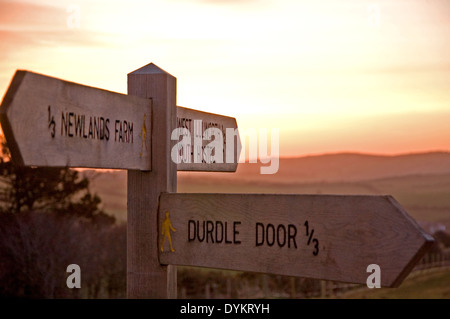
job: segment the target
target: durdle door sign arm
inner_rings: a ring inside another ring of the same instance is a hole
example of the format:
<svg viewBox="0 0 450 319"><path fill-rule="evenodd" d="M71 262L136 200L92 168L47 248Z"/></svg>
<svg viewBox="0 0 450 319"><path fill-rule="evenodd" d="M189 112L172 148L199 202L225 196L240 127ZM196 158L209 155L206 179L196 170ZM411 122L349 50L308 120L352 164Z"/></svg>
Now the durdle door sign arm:
<svg viewBox="0 0 450 319"><path fill-rule="evenodd" d="M178 231L172 234L173 251L166 249L160 251L160 262L166 264L187 265L286 275L355 283L366 283L368 275L366 271L368 264L378 264L382 270L381 285L387 287L398 286L433 242L432 238L421 229L391 196L297 195L243 194L161 194L159 219L166 223L165 213L169 211L171 224Z"/></svg>

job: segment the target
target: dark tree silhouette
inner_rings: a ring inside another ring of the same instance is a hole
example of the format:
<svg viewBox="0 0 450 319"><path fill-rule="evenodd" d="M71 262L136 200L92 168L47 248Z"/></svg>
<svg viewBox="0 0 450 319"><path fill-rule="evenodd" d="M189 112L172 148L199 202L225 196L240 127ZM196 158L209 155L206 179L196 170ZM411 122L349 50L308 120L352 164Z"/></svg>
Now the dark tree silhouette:
<svg viewBox="0 0 450 319"><path fill-rule="evenodd" d="M67 168L25 167L13 165L5 141L1 141L2 153L0 159L0 297L41 298L124 298L126 289L126 225L116 225L115 218L105 213L100 207L101 200L97 195L90 193L89 180L78 171ZM67 272L66 267L73 263L79 265L81 269L82 289L69 289L66 285Z"/></svg>
<svg viewBox="0 0 450 319"><path fill-rule="evenodd" d="M100 208L101 199L96 195L90 192L88 178L80 176L79 171L64 167L59 168L49 167L27 167L15 165L10 159L10 155L4 138L2 141L2 156L0 160L0 212L20 213L26 211L50 211L61 214L70 214L101 223L114 223L114 217L105 214Z"/></svg>

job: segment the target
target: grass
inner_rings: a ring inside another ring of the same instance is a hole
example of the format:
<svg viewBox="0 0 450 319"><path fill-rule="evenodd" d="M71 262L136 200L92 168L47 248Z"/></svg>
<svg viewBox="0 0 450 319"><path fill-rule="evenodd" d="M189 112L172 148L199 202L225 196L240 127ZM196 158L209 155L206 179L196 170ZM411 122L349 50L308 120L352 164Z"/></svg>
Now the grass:
<svg viewBox="0 0 450 319"><path fill-rule="evenodd" d="M427 270L426 272L414 273L409 276L398 288L383 288L375 289L363 288L353 292L349 292L344 295L340 296L340 298L349 299L450 299L450 267L442 269Z"/></svg>

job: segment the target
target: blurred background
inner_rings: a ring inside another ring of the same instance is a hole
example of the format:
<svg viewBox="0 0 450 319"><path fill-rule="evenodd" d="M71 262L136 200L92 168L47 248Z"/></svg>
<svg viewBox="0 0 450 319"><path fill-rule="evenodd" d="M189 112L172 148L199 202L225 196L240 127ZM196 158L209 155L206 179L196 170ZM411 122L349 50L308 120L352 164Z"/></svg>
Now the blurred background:
<svg viewBox="0 0 450 319"><path fill-rule="evenodd" d="M155 0L103 1L0 0L0 96L5 93L16 69L23 69L79 83L126 94L128 73L151 62L177 77L177 105L235 117L240 129L278 128L279 134L280 169L275 175L259 175L260 164L241 163L236 174L178 172L178 192L257 192L280 193L392 194L424 228L438 239L436 245L423 262L420 275L411 275L412 282L385 294L405 291L407 297L450 298L450 275L448 269L450 206L450 3L446 0L280 0ZM1 196L3 222L0 226L0 296L64 298L125 298L126 232L126 172L115 171L63 170L38 172L37 168L19 171L11 165L7 145L3 140ZM352 287L306 279L179 267L179 297L284 297L288 298L352 296L345 292ZM67 292L64 270L69 259L78 260L89 284L77 292ZM89 224L83 236L79 233L80 223ZM367 290L360 297L371 297ZM43 262L52 255L55 260Z"/></svg>

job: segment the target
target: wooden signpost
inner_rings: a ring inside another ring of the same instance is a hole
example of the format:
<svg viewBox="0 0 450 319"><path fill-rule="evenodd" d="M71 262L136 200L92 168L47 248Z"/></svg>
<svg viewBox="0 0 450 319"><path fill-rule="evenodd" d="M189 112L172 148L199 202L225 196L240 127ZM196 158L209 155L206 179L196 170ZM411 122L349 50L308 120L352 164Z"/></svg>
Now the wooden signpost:
<svg viewBox="0 0 450 319"><path fill-rule="evenodd" d="M240 142L235 118L176 107L176 78L151 63L128 74L128 96L69 82L26 71L17 71L0 107L0 120L13 159L17 164L35 166L57 166L128 169L127 242L127 294L129 298L176 298L176 265L188 265L299 276L364 284L367 277L366 269L369 264L378 264L382 270L382 286L398 286L434 241L409 216L393 198L388 196L281 195L229 194L177 194L177 170L235 171L240 153Z"/></svg>
<svg viewBox="0 0 450 319"><path fill-rule="evenodd" d="M434 241L421 229L391 196L295 195L244 194L181 194L161 194L159 216L161 228L160 243L160 263L165 264L198 266L294 276L366 284L368 264L378 264L381 269L381 286L397 287Z"/></svg>

